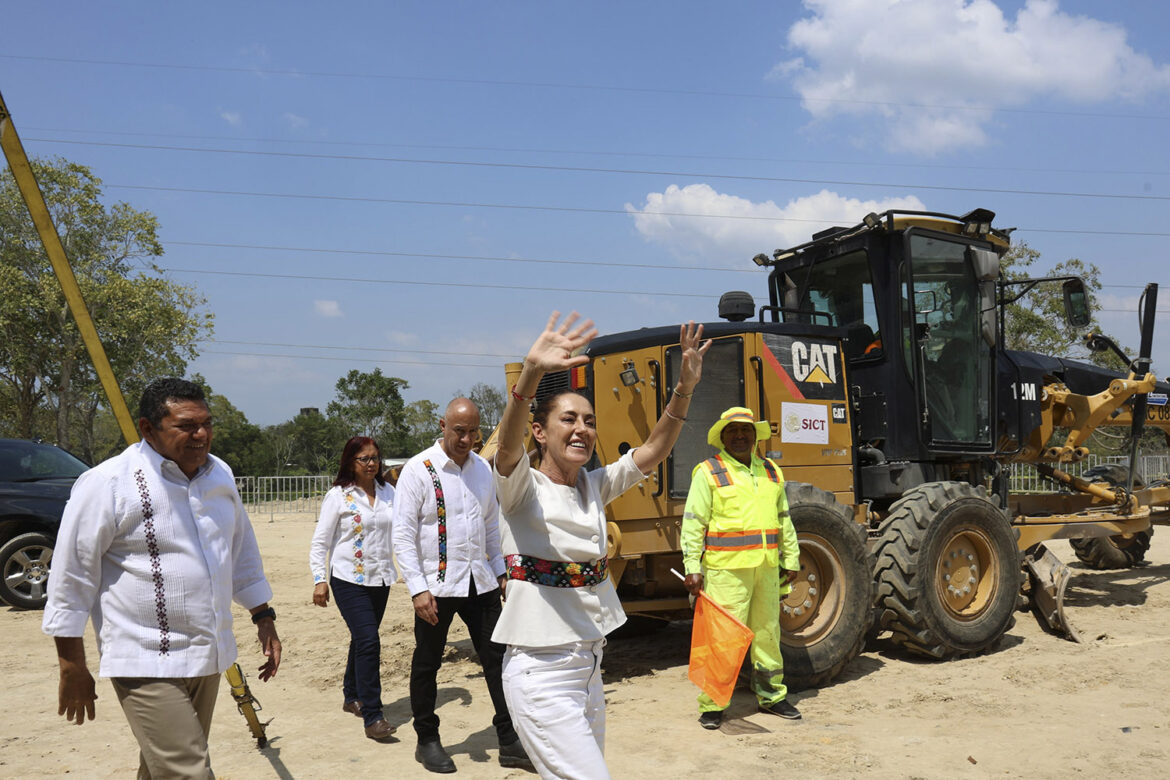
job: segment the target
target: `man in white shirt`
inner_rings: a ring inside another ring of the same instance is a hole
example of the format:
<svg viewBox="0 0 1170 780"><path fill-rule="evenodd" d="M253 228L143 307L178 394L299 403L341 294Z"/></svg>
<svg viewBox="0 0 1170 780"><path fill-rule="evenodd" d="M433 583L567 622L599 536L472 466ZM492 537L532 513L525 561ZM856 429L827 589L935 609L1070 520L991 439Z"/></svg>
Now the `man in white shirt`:
<svg viewBox="0 0 1170 780"><path fill-rule="evenodd" d="M501 611L505 568L499 541L498 511L491 466L472 450L479 435L479 411L473 402L463 397L451 400L440 423L442 437L433 445L405 463L396 487L392 532L395 556L412 598L416 616L414 627L416 646L412 660L410 687L411 705L418 742L415 757L429 771L443 773L456 772L456 766L442 746L436 712L437 676L453 616L459 615L467 627L481 663L496 714L493 720L500 743L499 763L506 767L531 767L513 727L502 690L501 669L504 647L490 640Z"/></svg>
<svg viewBox="0 0 1170 780"><path fill-rule="evenodd" d="M99 676L109 677L140 748L139 778L164 777L207 778L211 773L207 739L221 674L237 659L237 648L232 630L231 601L250 610L266 660L258 674L264 682L277 673L282 650L274 624L275 612L267 603L273 593L265 577L255 537L227 464L209 454L213 423L201 387L185 380L170 378L152 381L140 398L138 427L143 440L83 474L76 482L64 512L53 558L43 630L55 638L60 668L59 713L79 725L95 716L96 685L87 667L83 639L86 622L92 617L100 654Z"/></svg>

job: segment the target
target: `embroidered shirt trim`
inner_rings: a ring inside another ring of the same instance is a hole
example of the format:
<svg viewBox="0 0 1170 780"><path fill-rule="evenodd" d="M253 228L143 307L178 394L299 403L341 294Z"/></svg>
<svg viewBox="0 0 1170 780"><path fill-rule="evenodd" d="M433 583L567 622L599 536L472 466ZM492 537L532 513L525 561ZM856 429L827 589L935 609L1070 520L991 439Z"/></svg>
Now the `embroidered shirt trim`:
<svg viewBox="0 0 1170 780"><path fill-rule="evenodd" d="M170 646L169 625L166 603L166 595L159 548L154 527L154 516L152 503L143 469L137 469L134 474L136 484L138 489L143 518L145 540L151 564L151 575L155 593L156 614L160 632L159 655L169 655Z"/></svg>
<svg viewBox="0 0 1170 780"><path fill-rule="evenodd" d="M438 554L438 567L437 580L441 582L445 581L445 573L447 566L447 536L446 513L443 490L439 476L431 461L427 459L423 463L430 475L435 492L436 503Z"/></svg>

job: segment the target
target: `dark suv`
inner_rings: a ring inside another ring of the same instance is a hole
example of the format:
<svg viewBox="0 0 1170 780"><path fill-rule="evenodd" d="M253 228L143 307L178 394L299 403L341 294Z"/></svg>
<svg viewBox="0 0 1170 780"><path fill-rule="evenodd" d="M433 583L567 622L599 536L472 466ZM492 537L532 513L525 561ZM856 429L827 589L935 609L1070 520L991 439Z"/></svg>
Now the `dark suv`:
<svg viewBox="0 0 1170 780"><path fill-rule="evenodd" d="M0 599L15 608L42 609L47 599L46 588L53 549L64 507L75 479L90 467L74 456L55 446L26 440L0 439Z"/></svg>

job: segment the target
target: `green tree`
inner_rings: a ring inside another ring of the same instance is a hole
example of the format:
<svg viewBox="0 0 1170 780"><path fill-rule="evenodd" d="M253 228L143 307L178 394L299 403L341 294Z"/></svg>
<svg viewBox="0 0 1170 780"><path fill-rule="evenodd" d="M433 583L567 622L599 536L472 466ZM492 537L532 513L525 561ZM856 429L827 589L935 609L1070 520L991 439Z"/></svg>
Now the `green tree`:
<svg viewBox="0 0 1170 780"><path fill-rule="evenodd" d="M1006 307L1005 326L1006 348L1054 356L1078 359L1089 359L1116 367L1118 362L1090 352L1082 341L1084 334L1091 331L1101 333L1102 329L1095 315L1087 328L1082 333L1073 330L1066 325L1061 284L1053 282L1038 285L1013 304ZM1045 273L1034 268L1041 254L1023 242L1012 247L1001 261L1001 272L1006 280L1016 280L1034 276L1081 276L1091 297L1101 290L1100 271L1096 266L1074 258L1057 264ZM1009 296L1020 290L1020 287L1008 287Z"/></svg>
<svg viewBox="0 0 1170 780"><path fill-rule="evenodd" d="M31 162L76 278L115 374L127 398L132 400L150 378L166 374L182 376L199 340L211 334L213 316L201 309L205 302L195 289L164 278L151 259L162 255L156 217L123 203L102 204L101 182L87 167L58 158ZM42 435L91 459L108 444L95 439L98 418L107 405L89 357L15 182L5 175L0 182L0 398L6 412L11 411L14 433L26 437Z"/></svg>
<svg viewBox="0 0 1170 780"><path fill-rule="evenodd" d="M434 402L426 399L422 399L408 404L405 411L405 420L408 434L409 452L403 454L415 454L430 446L439 435L439 406Z"/></svg>
<svg viewBox="0 0 1170 780"><path fill-rule="evenodd" d="M481 435L485 441L498 425L506 405L506 399L502 389L483 382L474 384L466 396L475 403L479 410Z"/></svg>
<svg viewBox="0 0 1170 780"><path fill-rule="evenodd" d="M280 475L331 474L336 472L344 442L353 434L339 418L325 416L315 411L298 413L292 420L264 429L264 435L272 460L272 468L265 473Z"/></svg>
<svg viewBox="0 0 1170 780"><path fill-rule="evenodd" d="M379 367L371 372L362 372L354 369L337 381L335 399L328 404L327 414L345 427L351 435L365 435L373 438L378 442L384 456L399 456L407 454L410 446L409 435L405 419L405 403L400 392L409 386L406 380L383 375Z"/></svg>

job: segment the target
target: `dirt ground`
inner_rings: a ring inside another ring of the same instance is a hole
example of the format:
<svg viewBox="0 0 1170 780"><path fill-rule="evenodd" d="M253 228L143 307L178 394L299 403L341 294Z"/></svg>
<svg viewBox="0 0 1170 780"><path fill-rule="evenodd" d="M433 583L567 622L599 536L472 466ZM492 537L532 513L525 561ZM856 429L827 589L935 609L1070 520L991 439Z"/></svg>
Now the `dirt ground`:
<svg viewBox="0 0 1170 780"><path fill-rule="evenodd" d="M1044 633L1030 614L1022 613L996 650L981 657L944 663L919 662L881 643L855 660L832 686L793 695L805 718L793 723L757 713L750 693L738 690L722 730L710 733L698 727L694 688L686 678L689 624L675 623L651 635L610 641L604 665L608 717L607 760L615 778L754 777L768 771L803 777L951 778L974 777L1165 777L1170 775L1170 706L1165 671L1170 664L1170 529L1158 530L1146 566L1128 571L1094 572L1076 565L1067 600L1068 612L1087 640L1078 645ZM254 677L262 657L243 611L236 615L242 662L268 721L269 748L258 750L224 685L211 732L212 759L217 778L334 778L366 774L411 778L428 776L414 760L407 687L411 643L409 598L403 586L394 588L383 628L383 684L387 718L399 727L400 741L382 745L364 738L359 720L341 711L340 684L348 636L337 610L312 607L307 555L313 519L302 515L256 518L256 529L275 596L285 657L278 677L264 685ZM97 720L77 728L56 715L56 663L51 640L40 632L41 614L0 608L1 673L7 683L0 701L0 778L60 777L115 778L134 776L138 752L107 680L98 680ZM489 698L466 634L459 625L440 675L439 711L445 743L464 778L533 778L534 774L498 767ZM97 669L91 629L87 637L91 669ZM1072 560L1066 543L1051 545L1064 560Z"/></svg>

